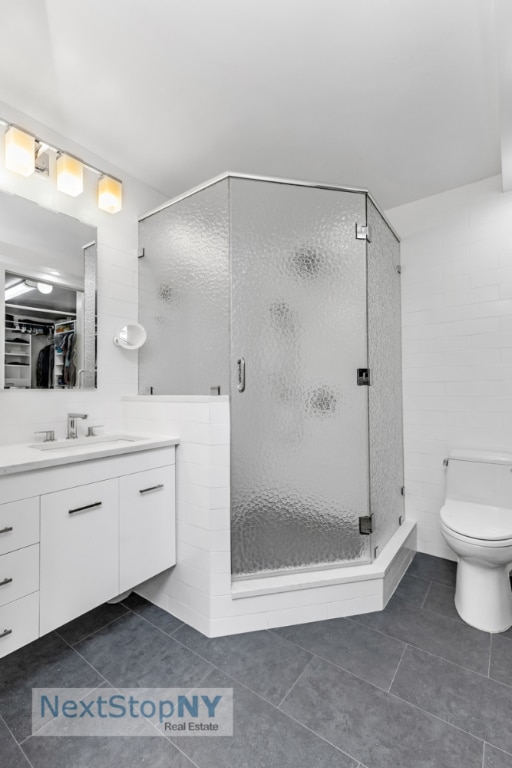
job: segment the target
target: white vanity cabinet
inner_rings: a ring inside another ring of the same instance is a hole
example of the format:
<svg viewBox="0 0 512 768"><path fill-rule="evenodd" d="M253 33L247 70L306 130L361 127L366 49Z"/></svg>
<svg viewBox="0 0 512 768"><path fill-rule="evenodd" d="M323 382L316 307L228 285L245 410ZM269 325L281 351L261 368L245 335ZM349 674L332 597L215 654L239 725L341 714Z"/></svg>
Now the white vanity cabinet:
<svg viewBox="0 0 512 768"><path fill-rule="evenodd" d="M40 632L45 634L118 594L119 578L119 518L117 478L72 488L41 496Z"/></svg>
<svg viewBox="0 0 512 768"><path fill-rule="evenodd" d="M175 479L174 466L165 466L121 477L119 485L120 503L120 592L124 592L135 584L139 584L175 563L175 526L174 515L169 517L168 510L174 505L175 493Z"/></svg>
<svg viewBox="0 0 512 768"><path fill-rule="evenodd" d="M0 658L170 567L176 563L175 524L175 447L171 446L56 466L0 477L0 498L6 502L0 505ZM31 498L21 498L30 488Z"/></svg>
<svg viewBox="0 0 512 768"><path fill-rule="evenodd" d="M39 499L35 497L0 504L0 657L39 637Z"/></svg>

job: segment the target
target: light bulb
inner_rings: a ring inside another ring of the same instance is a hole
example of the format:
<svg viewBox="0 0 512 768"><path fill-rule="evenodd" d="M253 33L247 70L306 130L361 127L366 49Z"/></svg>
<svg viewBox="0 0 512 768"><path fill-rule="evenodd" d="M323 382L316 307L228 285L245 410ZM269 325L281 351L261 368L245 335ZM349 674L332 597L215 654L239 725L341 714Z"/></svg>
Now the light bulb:
<svg viewBox="0 0 512 768"><path fill-rule="evenodd" d="M65 154L60 154L57 159L56 165L57 175L57 189L71 196L75 197L83 192L83 166L81 162L73 157Z"/></svg>
<svg viewBox="0 0 512 768"><path fill-rule="evenodd" d="M5 164L7 169L24 176L29 176L35 171L35 141L34 137L11 125L5 133Z"/></svg>
<svg viewBox="0 0 512 768"><path fill-rule="evenodd" d="M47 283L37 282L36 286L38 291L43 294L50 294L53 290L53 285Z"/></svg>
<svg viewBox="0 0 512 768"><path fill-rule="evenodd" d="M98 206L100 209L110 213L114 213L119 212L122 208L122 183L114 178L107 176L103 176L99 179L98 186Z"/></svg>

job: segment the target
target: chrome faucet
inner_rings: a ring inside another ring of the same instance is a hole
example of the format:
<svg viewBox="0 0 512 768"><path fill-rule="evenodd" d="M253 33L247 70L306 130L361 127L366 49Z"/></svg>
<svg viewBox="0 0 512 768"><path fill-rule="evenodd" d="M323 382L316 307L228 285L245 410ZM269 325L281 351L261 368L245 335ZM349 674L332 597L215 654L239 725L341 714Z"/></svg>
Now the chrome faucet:
<svg viewBox="0 0 512 768"><path fill-rule="evenodd" d="M78 436L78 428L77 419L87 419L89 415L78 413L67 413L67 439L76 439Z"/></svg>

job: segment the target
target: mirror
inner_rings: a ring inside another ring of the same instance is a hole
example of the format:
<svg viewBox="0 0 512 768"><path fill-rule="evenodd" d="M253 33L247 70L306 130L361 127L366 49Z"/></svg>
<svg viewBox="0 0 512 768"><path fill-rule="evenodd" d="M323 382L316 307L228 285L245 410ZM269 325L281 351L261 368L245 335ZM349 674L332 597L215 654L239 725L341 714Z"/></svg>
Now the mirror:
<svg viewBox="0 0 512 768"><path fill-rule="evenodd" d="M4 311L0 325L0 342L4 349L4 366L0 369L1 385L6 389L67 389L96 387L96 229L71 217L48 210L27 199L0 192L0 293L4 298Z"/></svg>

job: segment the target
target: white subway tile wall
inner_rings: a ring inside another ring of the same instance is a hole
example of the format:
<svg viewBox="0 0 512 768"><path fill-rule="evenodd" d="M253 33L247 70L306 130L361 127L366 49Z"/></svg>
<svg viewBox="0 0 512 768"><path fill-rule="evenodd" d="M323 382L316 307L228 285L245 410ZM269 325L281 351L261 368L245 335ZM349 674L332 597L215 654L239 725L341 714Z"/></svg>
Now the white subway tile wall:
<svg viewBox="0 0 512 768"><path fill-rule="evenodd" d="M287 591L255 595L232 595L230 544L230 428L229 401L228 397L198 399L141 396L122 398L123 427L126 431L174 435L181 440L176 452L177 532L177 564L173 569L138 587L137 592L208 636L216 636L367 612L381 609L407 567L415 549L415 531L408 534L406 541L393 559L385 577L306 588L292 587Z"/></svg>
<svg viewBox="0 0 512 768"><path fill-rule="evenodd" d="M418 550L434 555L456 559L454 554L447 546L440 531L439 514L444 496L445 471L441 463L452 448L490 449L512 451L512 194L501 192L501 180L498 176L387 211L387 215L401 237L404 410L406 517L418 523Z"/></svg>

